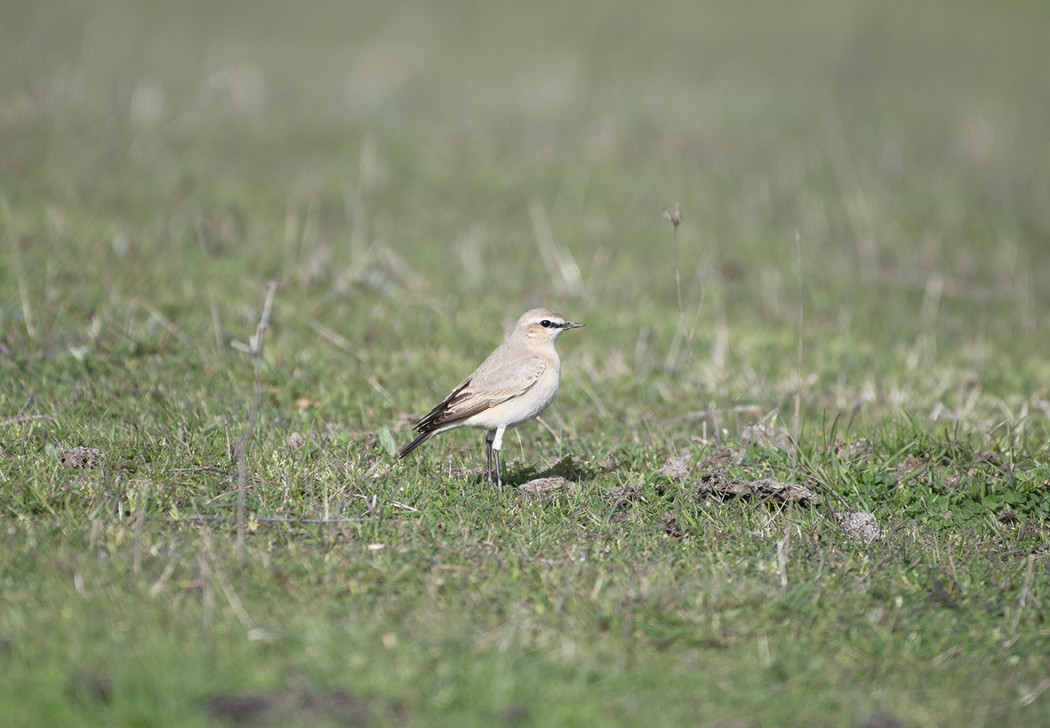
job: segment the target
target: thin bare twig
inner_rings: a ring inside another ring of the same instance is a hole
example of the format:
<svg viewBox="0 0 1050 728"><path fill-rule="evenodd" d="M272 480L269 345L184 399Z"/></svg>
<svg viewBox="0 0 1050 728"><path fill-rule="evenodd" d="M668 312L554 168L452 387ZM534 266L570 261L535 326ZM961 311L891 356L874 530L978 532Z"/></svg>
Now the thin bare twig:
<svg viewBox="0 0 1050 728"><path fill-rule="evenodd" d="M270 517L257 517L253 520L259 523L295 525L332 525L357 523L367 519L363 517L349 518L321 518L299 517L268 516ZM206 515L188 515L168 519L169 521L176 522L224 523L236 520L236 516Z"/></svg>
<svg viewBox="0 0 1050 728"><path fill-rule="evenodd" d="M1034 556L1030 554L1027 559L1027 566L1023 584L1016 611L1014 613L1010 631L1012 635L1016 635L1022 614L1027 604L1028 596L1032 580L1035 561Z"/></svg>
<svg viewBox="0 0 1050 728"><path fill-rule="evenodd" d="M672 369L677 359L679 346L684 338L686 342L689 359L693 359L692 341L695 328L687 325L684 310L681 287L681 272L677 234L678 228L684 220L684 214L677 202L673 211L663 208L663 217L672 224L672 243L675 271L676 300L678 311L678 323L673 341L664 364L667 369Z"/></svg>
<svg viewBox="0 0 1050 728"><path fill-rule="evenodd" d="M224 596L232 612L237 618L245 629L249 631L253 629L254 621L245 608L211 545L210 541L206 534L202 534L205 542L205 550L197 556L202 574L202 590L207 594L207 580L217 585Z"/></svg>
<svg viewBox="0 0 1050 728"><path fill-rule="evenodd" d="M363 361L363 355L351 345L347 339L330 328L315 319L308 319L304 317L303 319L309 327L324 339L330 343L359 361Z"/></svg>
<svg viewBox="0 0 1050 728"><path fill-rule="evenodd" d="M784 530L782 538L777 541L776 546L777 558L779 581L781 593L786 593L788 589L789 583L787 571L787 565L789 557L791 544L792 510L793 512L792 503L788 502L787 508L784 514Z"/></svg>
<svg viewBox="0 0 1050 728"><path fill-rule="evenodd" d="M142 484L137 494L138 500L136 504L136 509L134 526L133 547L132 573L138 575L141 570L143 547L143 534L146 517L148 510L150 493L148 484Z"/></svg>
<svg viewBox="0 0 1050 728"><path fill-rule="evenodd" d="M252 357L254 380L249 416L245 432L237 443L236 454L238 477L237 506L237 527L236 548L239 559L244 559L244 541L247 528L246 517L247 466L246 459L248 445L253 436L257 423L262 391L261 384L261 373L263 342L265 334L268 329L270 316L277 285L274 280L268 284L267 294L256 332L249 342L248 351Z"/></svg>
<svg viewBox="0 0 1050 728"><path fill-rule="evenodd" d="M0 426L5 426L25 423L25 422L41 420L48 421L52 421L54 416L41 414L39 415L29 415L19 416L0 421Z"/></svg>
<svg viewBox="0 0 1050 728"><path fill-rule="evenodd" d="M180 560L180 557L174 546L169 546L168 560L160 575L151 587L149 591L150 596L155 598L162 592L173 573Z"/></svg>
<svg viewBox="0 0 1050 728"><path fill-rule="evenodd" d="M803 340L804 324L804 285L802 253L800 232L796 228L795 235L796 260L798 292L797 329L796 389L794 400L794 409L793 434L796 444L800 442L801 436L801 399L803 383L802 371L804 346ZM796 447L794 459L797 466L798 447Z"/></svg>
<svg viewBox="0 0 1050 728"><path fill-rule="evenodd" d="M35 341L37 332L33 322L33 313L21 257L20 244L13 229L12 216L10 207L6 197L0 197L0 214L2 218L3 227L7 230L11 248L13 265L20 299L25 329L30 340Z"/></svg>
<svg viewBox="0 0 1050 728"><path fill-rule="evenodd" d="M169 473L183 473L202 472L219 474L228 478L232 478L234 473L229 470L213 466L194 466L196 467L173 468L163 471Z"/></svg>

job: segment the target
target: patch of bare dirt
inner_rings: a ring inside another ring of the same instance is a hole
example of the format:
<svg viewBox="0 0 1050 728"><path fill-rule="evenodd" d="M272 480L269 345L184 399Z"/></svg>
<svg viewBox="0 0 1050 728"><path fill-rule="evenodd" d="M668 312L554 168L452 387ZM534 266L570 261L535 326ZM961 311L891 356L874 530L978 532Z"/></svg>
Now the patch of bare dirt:
<svg viewBox="0 0 1050 728"><path fill-rule="evenodd" d="M606 494L614 501L617 506L633 503L640 502L644 500L643 486L638 483L631 483L626 485L612 486L606 490Z"/></svg>
<svg viewBox="0 0 1050 728"><path fill-rule="evenodd" d="M96 702L107 705L111 703L114 692L114 686L112 678L109 674L103 672L77 671L67 680L66 692L69 697L78 702Z"/></svg>
<svg viewBox="0 0 1050 728"><path fill-rule="evenodd" d="M207 713L213 718L236 725L245 726L280 726L293 724L304 725L323 722L352 726L372 725L383 712L383 707L372 700L358 696L343 690L314 691L303 689L292 689L250 694L220 694L208 701L205 707Z"/></svg>
<svg viewBox="0 0 1050 728"><path fill-rule="evenodd" d="M677 518L673 513L668 512L662 515L662 522L665 534L669 537L674 538L681 538L686 534L680 529Z"/></svg>
<svg viewBox="0 0 1050 728"><path fill-rule="evenodd" d="M739 454L728 448L720 448L702 458L693 466L691 465L692 455L670 457L662 466L659 472L660 475L676 482L683 480L694 472L702 473L712 469L724 469L739 461Z"/></svg>
<svg viewBox="0 0 1050 728"><path fill-rule="evenodd" d="M517 704L507 707L503 712L503 725L508 726L512 726L523 725L529 722L530 716L530 712L527 706Z"/></svg>
<svg viewBox="0 0 1050 728"><path fill-rule="evenodd" d="M697 470L704 471L715 468L720 469L724 469L740 461L740 453L726 447L715 450L700 460L697 465Z"/></svg>
<svg viewBox="0 0 1050 728"><path fill-rule="evenodd" d="M910 454L902 461L898 463L895 467L896 472L899 477L903 477L911 474L927 466L927 462Z"/></svg>
<svg viewBox="0 0 1050 728"><path fill-rule="evenodd" d="M934 577L931 582L927 592L927 596L931 601L940 606L953 609L959 607L959 599L962 595L962 588L954 578L947 574L943 574L942 577Z"/></svg>
<svg viewBox="0 0 1050 728"><path fill-rule="evenodd" d="M820 496L808 487L797 483L780 482L772 478L763 478L755 480L749 480L741 478L731 478L723 470L714 470L701 476L695 488L696 494L703 497L716 496L725 498L732 497L745 497L760 500L772 499L787 503L795 503L801 505L817 505L821 500Z"/></svg>

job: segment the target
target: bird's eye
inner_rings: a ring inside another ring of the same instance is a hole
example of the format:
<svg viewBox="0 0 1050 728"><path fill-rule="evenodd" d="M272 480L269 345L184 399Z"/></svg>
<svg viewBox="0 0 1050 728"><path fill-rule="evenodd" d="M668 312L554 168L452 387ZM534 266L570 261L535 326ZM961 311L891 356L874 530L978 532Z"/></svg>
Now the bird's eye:
<svg viewBox="0 0 1050 728"><path fill-rule="evenodd" d="M545 328L550 328L554 325L550 320L546 319L545 319L540 322L541 326Z"/></svg>

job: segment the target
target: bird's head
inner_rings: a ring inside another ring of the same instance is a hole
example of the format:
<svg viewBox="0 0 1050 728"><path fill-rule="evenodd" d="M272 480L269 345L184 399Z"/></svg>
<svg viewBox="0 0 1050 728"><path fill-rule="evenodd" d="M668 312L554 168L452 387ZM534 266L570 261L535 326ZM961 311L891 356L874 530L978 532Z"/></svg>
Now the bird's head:
<svg viewBox="0 0 1050 728"><path fill-rule="evenodd" d="M518 321L514 330L514 335L523 335L532 341L541 343L546 342L553 342L563 331L584 326L584 324L570 321L560 314L548 308L535 308L525 313Z"/></svg>

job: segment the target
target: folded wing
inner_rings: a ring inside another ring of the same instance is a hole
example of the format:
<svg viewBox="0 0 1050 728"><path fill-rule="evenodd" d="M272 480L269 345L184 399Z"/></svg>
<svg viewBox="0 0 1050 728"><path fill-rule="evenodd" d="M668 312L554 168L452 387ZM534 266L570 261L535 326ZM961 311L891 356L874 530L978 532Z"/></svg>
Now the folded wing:
<svg viewBox="0 0 1050 728"><path fill-rule="evenodd" d="M438 405L429 413L417 422L414 429L420 433L435 431L466 420L475 415L525 393L538 381L548 366L547 359L537 356L523 361L510 362L510 366L487 366L488 360L457 387Z"/></svg>

